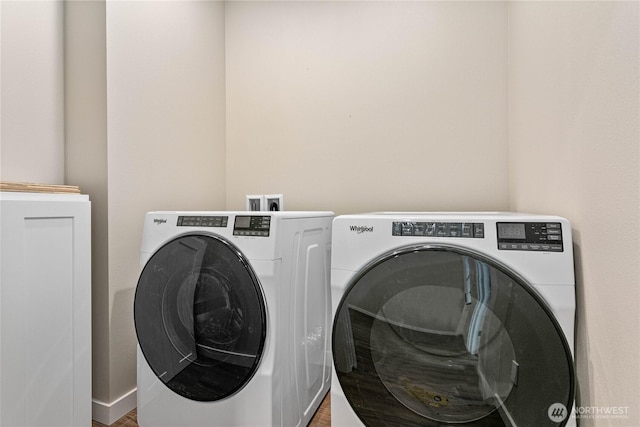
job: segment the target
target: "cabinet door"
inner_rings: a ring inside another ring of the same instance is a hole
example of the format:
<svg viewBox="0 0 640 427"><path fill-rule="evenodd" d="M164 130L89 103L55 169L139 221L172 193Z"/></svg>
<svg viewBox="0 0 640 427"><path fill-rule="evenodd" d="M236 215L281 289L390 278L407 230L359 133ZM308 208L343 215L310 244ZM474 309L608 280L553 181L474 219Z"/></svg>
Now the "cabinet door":
<svg viewBox="0 0 640 427"><path fill-rule="evenodd" d="M2 193L0 197L1 242L0 255L0 424L16 426L74 426L89 425L91 421L91 288L90 204L86 196L23 195Z"/></svg>

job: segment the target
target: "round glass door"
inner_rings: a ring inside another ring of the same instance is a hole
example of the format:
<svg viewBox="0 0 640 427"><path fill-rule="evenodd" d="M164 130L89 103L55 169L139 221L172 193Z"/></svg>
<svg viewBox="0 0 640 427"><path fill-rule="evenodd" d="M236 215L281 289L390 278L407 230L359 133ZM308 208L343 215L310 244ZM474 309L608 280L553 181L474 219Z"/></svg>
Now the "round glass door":
<svg viewBox="0 0 640 427"><path fill-rule="evenodd" d="M572 356L562 330L545 303L524 280L498 264L466 250L450 247L419 246L407 248L386 255L369 265L352 280L339 306L334 320L333 345L334 363L340 385L352 408L366 426L431 426L456 425L497 427L517 425L556 426L565 422L567 417L559 422L558 412L549 416L549 408L571 408L574 397L574 376Z"/></svg>
<svg viewBox="0 0 640 427"><path fill-rule="evenodd" d="M259 365L266 335L266 308L259 283L250 266L239 251L228 242L212 236L202 235L185 235L170 241L153 254L144 267L137 285L134 306L134 321L139 344L146 361L159 379L174 392L189 399L200 401L215 401L236 393L253 377Z"/></svg>

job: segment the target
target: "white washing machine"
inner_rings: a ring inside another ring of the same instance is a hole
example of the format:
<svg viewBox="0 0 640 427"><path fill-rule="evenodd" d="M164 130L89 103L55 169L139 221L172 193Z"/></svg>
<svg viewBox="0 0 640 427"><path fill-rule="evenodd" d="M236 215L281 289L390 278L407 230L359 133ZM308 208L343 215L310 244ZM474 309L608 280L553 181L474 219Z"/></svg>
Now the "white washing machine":
<svg viewBox="0 0 640 427"><path fill-rule="evenodd" d="M337 216L334 221L331 276L333 324L332 340L333 368L331 396L332 426L470 426L479 427L576 425L573 413L575 387L573 357L575 302L575 285L571 226L565 218L509 213L381 213Z"/></svg>
<svg viewBox="0 0 640 427"><path fill-rule="evenodd" d="M331 377L329 268L332 212L150 212L145 219L141 253L142 272L137 285L134 306L135 327L138 339L138 421L141 426L199 426L299 426L307 424L328 391Z"/></svg>

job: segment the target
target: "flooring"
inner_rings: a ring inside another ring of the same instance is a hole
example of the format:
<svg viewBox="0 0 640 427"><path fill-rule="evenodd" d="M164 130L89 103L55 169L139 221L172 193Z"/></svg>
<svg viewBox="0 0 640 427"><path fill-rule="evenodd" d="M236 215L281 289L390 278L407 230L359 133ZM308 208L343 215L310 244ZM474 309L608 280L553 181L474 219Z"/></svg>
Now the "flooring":
<svg viewBox="0 0 640 427"><path fill-rule="evenodd" d="M330 393L328 393L318 410L310 422L309 427L327 427L331 425L330 414ZM92 422L92 427L134 427L138 427L137 418L137 411L134 409L123 417L110 426L106 426L95 421Z"/></svg>

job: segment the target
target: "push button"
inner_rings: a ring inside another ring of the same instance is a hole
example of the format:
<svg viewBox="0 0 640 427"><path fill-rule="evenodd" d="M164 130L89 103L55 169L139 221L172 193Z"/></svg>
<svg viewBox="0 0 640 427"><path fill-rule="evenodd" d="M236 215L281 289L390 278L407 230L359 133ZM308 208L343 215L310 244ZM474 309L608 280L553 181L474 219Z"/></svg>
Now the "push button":
<svg viewBox="0 0 640 427"><path fill-rule="evenodd" d="M407 222L402 224L402 235L405 236L412 236L414 233L414 227L413 223L412 223Z"/></svg>
<svg viewBox="0 0 640 427"><path fill-rule="evenodd" d="M392 229L392 235L395 236L401 236L402 234L402 230L401 223L399 222L393 222Z"/></svg>
<svg viewBox="0 0 640 427"><path fill-rule="evenodd" d="M436 232L436 223L425 223L425 231L424 235L427 236L435 236Z"/></svg>
<svg viewBox="0 0 640 427"><path fill-rule="evenodd" d="M449 237L449 225L445 223L439 223L437 224L436 235L438 237Z"/></svg>

